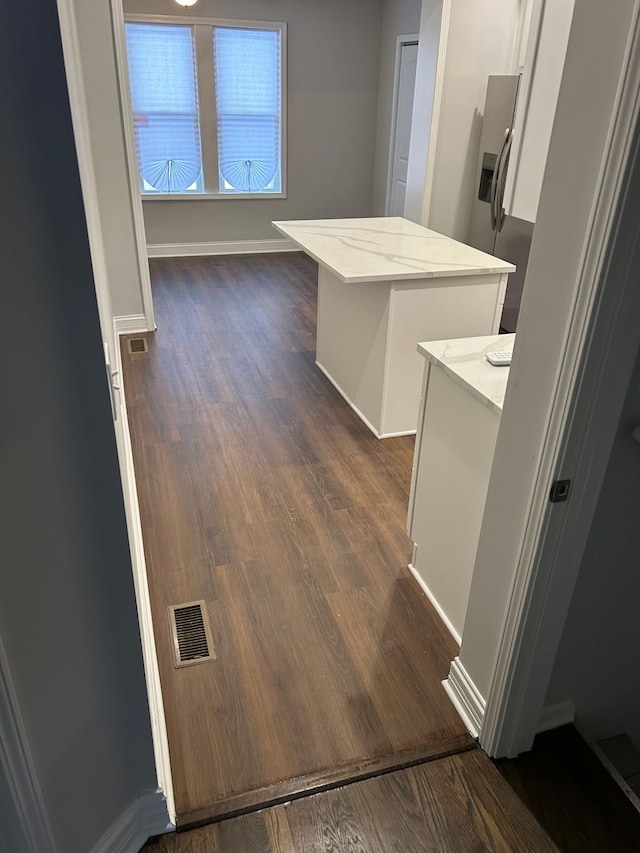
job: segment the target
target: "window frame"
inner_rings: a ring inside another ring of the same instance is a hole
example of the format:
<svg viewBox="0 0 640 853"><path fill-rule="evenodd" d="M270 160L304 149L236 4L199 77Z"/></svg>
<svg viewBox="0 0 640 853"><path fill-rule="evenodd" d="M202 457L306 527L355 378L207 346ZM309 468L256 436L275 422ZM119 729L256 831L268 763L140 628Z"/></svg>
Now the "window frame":
<svg viewBox="0 0 640 853"><path fill-rule="evenodd" d="M141 200L148 201L260 200L287 198L287 22L200 17L183 15L142 15L133 13L124 15L124 23L137 23L186 25L191 26L195 56L202 164L202 180L205 191L182 193L144 192L139 189ZM281 188L280 192L240 192L218 191L217 184L219 171L218 166L217 109L215 97L213 54L213 27L278 31L280 35L280 84ZM139 168L136 151L135 159L139 184ZM216 182L216 189L210 189L212 180ZM127 67L127 85L129 85L129 72ZM206 103L211 104L211 108L204 108ZM128 118L133 121L132 115Z"/></svg>

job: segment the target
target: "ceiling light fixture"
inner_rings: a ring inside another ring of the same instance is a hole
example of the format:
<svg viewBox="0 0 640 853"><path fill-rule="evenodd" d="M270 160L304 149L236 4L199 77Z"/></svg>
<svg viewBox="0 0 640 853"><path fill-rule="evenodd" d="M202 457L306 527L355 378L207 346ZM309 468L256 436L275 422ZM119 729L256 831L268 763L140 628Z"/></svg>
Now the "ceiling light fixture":
<svg viewBox="0 0 640 853"><path fill-rule="evenodd" d="M194 5L198 1L196 0L176 0L177 3L185 8L185 9Z"/></svg>

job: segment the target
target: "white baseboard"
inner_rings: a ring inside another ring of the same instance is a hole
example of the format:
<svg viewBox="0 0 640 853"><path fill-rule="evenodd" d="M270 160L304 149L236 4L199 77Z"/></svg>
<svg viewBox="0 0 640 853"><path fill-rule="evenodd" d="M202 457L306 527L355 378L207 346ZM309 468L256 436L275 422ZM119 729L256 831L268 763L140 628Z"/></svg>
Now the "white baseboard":
<svg viewBox="0 0 640 853"><path fill-rule="evenodd" d="M166 800L160 791L150 791L131 803L128 807L112 824L98 842L92 849L91 853L137 853L150 837L172 831L175 827L170 824L167 809Z"/></svg>
<svg viewBox="0 0 640 853"><path fill-rule="evenodd" d="M299 246L287 239L263 239L265 240L208 242L197 243L151 244L147 246L147 253L149 258L171 257L206 256L236 254L283 252L300 251Z"/></svg>
<svg viewBox="0 0 640 853"><path fill-rule="evenodd" d="M442 684L450 699L473 737L477 739L484 718L486 703L461 663L460 658L456 657L451 665L449 676Z"/></svg>
<svg viewBox="0 0 640 853"><path fill-rule="evenodd" d="M124 315L114 317L114 327L116 335L144 332L150 331L147 322L145 315L140 314L138 315Z"/></svg>
<svg viewBox="0 0 640 853"><path fill-rule="evenodd" d="M119 401L120 415L116 433L124 495L125 509L141 638L145 675L148 697L156 768L159 788L166 798L166 806L171 821L175 822L175 808L167 732L152 618L143 539L130 434L127 415L120 347L116 346L115 360L120 382ZM117 333L117 317L113 323Z"/></svg>
<svg viewBox="0 0 640 853"><path fill-rule="evenodd" d="M409 563L408 568L414 577L446 627L459 647L461 644L461 637L439 604L437 600L412 563ZM415 554L415 545L414 547L414 556Z"/></svg>
<svg viewBox="0 0 640 853"><path fill-rule="evenodd" d="M544 707L541 712L539 721L535 733L539 733L560 727L574 722L575 716L575 708L573 702L569 701L565 701Z"/></svg>

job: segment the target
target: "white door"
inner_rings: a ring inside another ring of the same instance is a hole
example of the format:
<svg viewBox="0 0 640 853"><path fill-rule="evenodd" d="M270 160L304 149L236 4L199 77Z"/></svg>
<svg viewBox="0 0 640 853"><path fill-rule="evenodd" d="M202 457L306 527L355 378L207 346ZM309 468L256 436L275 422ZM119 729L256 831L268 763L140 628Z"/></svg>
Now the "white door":
<svg viewBox="0 0 640 853"><path fill-rule="evenodd" d="M401 48L399 73L398 77L396 119L393 131L391 164L392 168L388 215L393 216L404 216L404 211L409 151L418 48L418 42L403 43Z"/></svg>

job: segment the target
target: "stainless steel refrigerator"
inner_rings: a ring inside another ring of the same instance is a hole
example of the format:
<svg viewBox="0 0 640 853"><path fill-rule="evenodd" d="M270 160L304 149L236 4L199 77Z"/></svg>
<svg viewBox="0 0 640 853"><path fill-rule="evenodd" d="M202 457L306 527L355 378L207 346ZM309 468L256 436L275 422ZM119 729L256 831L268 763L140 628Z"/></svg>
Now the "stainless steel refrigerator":
<svg viewBox="0 0 640 853"><path fill-rule="evenodd" d="M506 215L503 205L504 194L514 132L514 118L520 75L495 75L489 76L480 144L480 150L472 209L470 243L474 247L515 264L517 268L515 273L510 274L502 317L501 326L504 331L515 332L516 328L534 223Z"/></svg>

